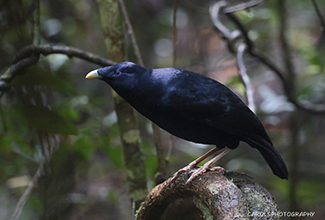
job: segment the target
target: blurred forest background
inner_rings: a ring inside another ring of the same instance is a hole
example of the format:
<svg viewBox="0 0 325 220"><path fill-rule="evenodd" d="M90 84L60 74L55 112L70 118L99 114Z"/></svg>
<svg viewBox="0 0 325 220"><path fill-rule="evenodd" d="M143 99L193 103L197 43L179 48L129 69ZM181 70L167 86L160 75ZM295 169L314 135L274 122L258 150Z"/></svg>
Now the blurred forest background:
<svg viewBox="0 0 325 220"><path fill-rule="evenodd" d="M41 0L38 20L38 0L0 0L0 71L6 75L0 76L1 99L0 104L0 219L101 219L132 220L132 211L123 157L123 152L111 89L103 82L84 79L86 73L101 66L70 55L54 53L42 55L17 72L9 66L17 68L17 54L28 45L70 46L108 58L98 5L105 0ZM244 144L217 163L229 170L245 172L270 191L282 211L312 211L316 213L313 219L325 219L325 110L325 39L324 20L320 15L325 16L325 1L295 0L267 0L250 9L233 13L245 28L256 49L271 61L286 78L286 90L277 74L257 58L248 53L244 53L244 60L251 83L256 111L276 147L288 165L290 181L282 180L273 175L266 163L258 152ZM156 68L175 66L204 74L226 84L245 100L245 89L238 74L236 57L215 29L209 13L209 7L216 1L183 0L171 1L138 0L134 1L125 1L127 12L135 33L144 63L147 67ZM162 144L167 160L167 178L179 169L209 150L212 146L194 144L172 137L164 131L160 131ZM141 149L145 161L148 189L154 188L158 165L151 123L136 112L137 122L141 132ZM129 35L124 32L129 61L137 62ZM175 6L177 6L176 23L176 65L173 59L175 29L172 24ZM233 20L223 15L222 23L232 30L238 29ZM245 2L228 0L230 6ZM113 57L108 57L112 62L117 60Z"/></svg>

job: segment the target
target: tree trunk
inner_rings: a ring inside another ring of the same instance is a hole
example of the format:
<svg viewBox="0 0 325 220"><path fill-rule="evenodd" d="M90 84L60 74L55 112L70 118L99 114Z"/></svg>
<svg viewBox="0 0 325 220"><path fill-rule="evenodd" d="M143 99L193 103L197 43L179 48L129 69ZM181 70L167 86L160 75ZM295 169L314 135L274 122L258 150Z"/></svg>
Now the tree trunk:
<svg viewBox="0 0 325 220"><path fill-rule="evenodd" d="M140 132L137 125L133 108L123 99L114 92L114 98L115 108L118 119L118 125L123 146L125 165L129 188L130 196L133 202L133 206L136 211L148 193L146 182L146 171L142 153L140 149ZM126 57L124 45L124 37L120 13L117 0L97 0L99 6L102 25L105 37L105 41L108 52L110 58L114 59L114 61L119 62L125 61Z"/></svg>
<svg viewBox="0 0 325 220"><path fill-rule="evenodd" d="M136 220L149 220L153 219L158 220L210 220L215 219L219 220L228 219L279 219L276 215L278 208L269 192L250 177L240 173L226 171L222 174L216 171L210 171L201 175L188 184L184 184L190 176L188 172L182 174L174 181L168 180L157 186L150 192L145 201L137 213Z"/></svg>

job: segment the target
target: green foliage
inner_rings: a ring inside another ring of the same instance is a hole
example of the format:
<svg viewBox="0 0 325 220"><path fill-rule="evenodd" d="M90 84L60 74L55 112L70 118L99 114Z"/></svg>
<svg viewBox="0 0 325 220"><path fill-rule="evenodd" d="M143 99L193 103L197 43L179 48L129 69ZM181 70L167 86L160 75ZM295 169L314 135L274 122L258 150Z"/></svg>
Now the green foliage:
<svg viewBox="0 0 325 220"><path fill-rule="evenodd" d="M24 87L37 86L41 86L47 89L51 89L57 92L73 95L77 94L76 93L73 88L73 86L66 81L60 78L55 76L53 73L48 70L46 70L37 66L30 68L22 75L17 76L12 83L13 86L21 87L26 86Z"/></svg>
<svg viewBox="0 0 325 220"><path fill-rule="evenodd" d="M14 112L19 117L21 117L17 119L22 123L26 123L26 126L29 126L34 129L38 131L52 134L56 134L73 135L77 134L77 130L75 126L70 122L56 112L46 107L36 106L29 104L18 104L16 105L12 105L9 110Z"/></svg>
<svg viewBox="0 0 325 220"><path fill-rule="evenodd" d="M104 148L110 159L113 164L118 168L120 168L124 167L123 156L123 150L121 146L114 146L116 147L108 146L106 145ZM106 139L104 138L103 138L104 140ZM107 143L109 143L108 141Z"/></svg>

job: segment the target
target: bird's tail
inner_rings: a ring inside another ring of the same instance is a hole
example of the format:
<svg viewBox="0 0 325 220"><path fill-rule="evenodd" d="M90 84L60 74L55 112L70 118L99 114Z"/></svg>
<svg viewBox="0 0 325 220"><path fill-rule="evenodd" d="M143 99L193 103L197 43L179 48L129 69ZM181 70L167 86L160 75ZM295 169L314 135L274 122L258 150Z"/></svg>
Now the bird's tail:
<svg viewBox="0 0 325 220"><path fill-rule="evenodd" d="M248 144L257 149L262 155L271 168L274 174L282 179L288 179L288 171L286 166L285 163L280 155L277 151L273 146L273 145L262 138L257 139L259 140L247 138L249 139L245 140Z"/></svg>

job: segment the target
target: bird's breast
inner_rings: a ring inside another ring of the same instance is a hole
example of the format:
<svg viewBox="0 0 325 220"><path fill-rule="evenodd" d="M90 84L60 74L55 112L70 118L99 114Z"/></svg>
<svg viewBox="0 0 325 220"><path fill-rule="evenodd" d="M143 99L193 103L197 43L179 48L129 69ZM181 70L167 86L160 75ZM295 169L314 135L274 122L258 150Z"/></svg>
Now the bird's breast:
<svg viewBox="0 0 325 220"><path fill-rule="evenodd" d="M213 127L201 124L186 117L183 112L180 112L176 110L170 105L167 103L161 102L161 97L152 98L152 95L151 98L134 98L127 100L137 111L163 129L172 134L180 138L190 141L198 143L209 144L214 144L221 148L230 144L226 141L228 140L234 141L234 138L223 132L218 130Z"/></svg>

